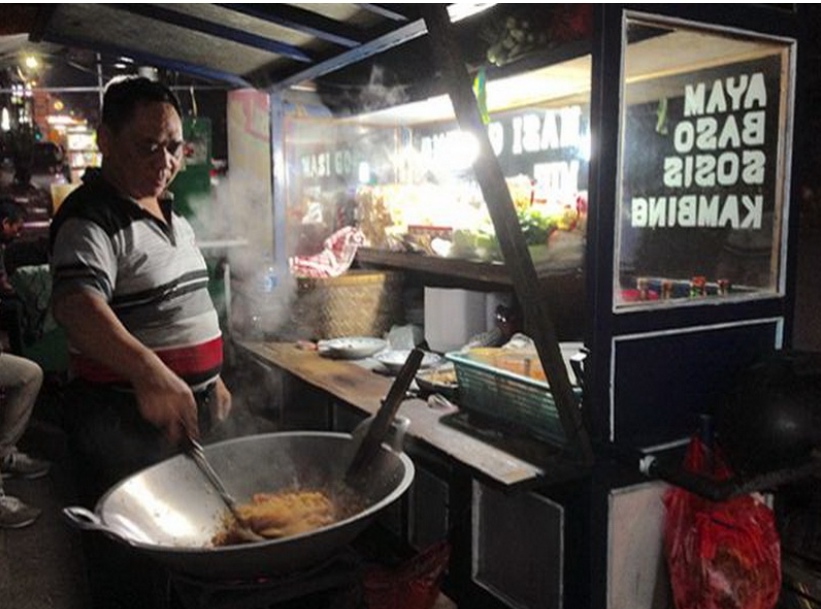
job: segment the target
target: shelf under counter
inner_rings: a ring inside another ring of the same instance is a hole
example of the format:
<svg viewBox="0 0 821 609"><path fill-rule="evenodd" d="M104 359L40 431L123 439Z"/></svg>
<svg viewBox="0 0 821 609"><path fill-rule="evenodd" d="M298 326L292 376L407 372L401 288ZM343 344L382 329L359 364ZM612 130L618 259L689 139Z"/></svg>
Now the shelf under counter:
<svg viewBox="0 0 821 609"><path fill-rule="evenodd" d="M497 262L486 262L453 258L447 258L432 256L421 253L401 252L363 247L357 250L356 259L357 263L365 268L375 266L415 272L432 277L443 276L452 279L457 279L464 282L508 287L512 285L510 277L504 264Z"/></svg>
<svg viewBox="0 0 821 609"><path fill-rule="evenodd" d="M555 468L538 466L443 423L441 419L449 413L433 409L424 400L412 398L404 400L398 413L412 420L408 433L412 441L419 441L475 473L478 477L506 488L533 488L549 482L568 479L568 470L560 463L556 463ZM294 343L238 341L237 346L262 363L278 368L312 386L368 415L375 414L394 380L349 361L329 359L313 351L299 349Z"/></svg>
<svg viewBox="0 0 821 609"><path fill-rule="evenodd" d="M430 285L441 285L449 287L465 287L476 286L508 288L512 287L512 281L505 263L432 256L420 253L401 252L364 247L357 250L356 261L360 266L368 268L373 267L390 268L417 273L429 279L426 283ZM578 279L582 276L581 261L574 264L567 263L535 266L540 280L548 279Z"/></svg>

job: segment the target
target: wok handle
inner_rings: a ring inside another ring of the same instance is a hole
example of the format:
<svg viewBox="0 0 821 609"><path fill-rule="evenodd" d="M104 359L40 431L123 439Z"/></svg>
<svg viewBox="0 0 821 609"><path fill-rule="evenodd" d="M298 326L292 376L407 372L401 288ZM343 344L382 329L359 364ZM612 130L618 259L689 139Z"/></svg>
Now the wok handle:
<svg viewBox="0 0 821 609"><path fill-rule="evenodd" d="M63 514L70 524L83 531L93 531L105 534L129 545L133 545L131 540L119 534L110 528L104 525L98 516L86 508L78 506L69 506L62 509Z"/></svg>
<svg viewBox="0 0 821 609"><path fill-rule="evenodd" d="M404 416L397 416L392 421L385 441L393 452L400 453L404 451L404 438L411 422L409 418ZM373 422L374 416L372 415L359 423L353 430L352 435L356 440L355 444L358 444L367 433L370 426Z"/></svg>
<svg viewBox="0 0 821 609"><path fill-rule="evenodd" d="M365 470L370 461L378 451L395 415L406 396L407 390L421 364L424 353L418 347L411 351L390 388L387 396L375 414L364 437L355 452L346 474L346 479L352 480Z"/></svg>

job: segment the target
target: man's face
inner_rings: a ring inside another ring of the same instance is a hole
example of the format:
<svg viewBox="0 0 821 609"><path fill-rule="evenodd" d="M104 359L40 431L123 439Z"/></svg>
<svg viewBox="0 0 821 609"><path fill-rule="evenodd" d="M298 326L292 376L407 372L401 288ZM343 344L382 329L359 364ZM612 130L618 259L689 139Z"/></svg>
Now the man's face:
<svg viewBox="0 0 821 609"><path fill-rule="evenodd" d="M19 236L23 228L24 224L24 220L13 221L5 218L0 225L0 242L5 243L9 243Z"/></svg>
<svg viewBox="0 0 821 609"><path fill-rule="evenodd" d="M137 105L132 121L115 134L105 126L100 133L100 146L104 159L104 167L116 181L119 188L134 199L157 197L165 191L180 169L183 153L182 123L172 104L163 102L145 102Z"/></svg>

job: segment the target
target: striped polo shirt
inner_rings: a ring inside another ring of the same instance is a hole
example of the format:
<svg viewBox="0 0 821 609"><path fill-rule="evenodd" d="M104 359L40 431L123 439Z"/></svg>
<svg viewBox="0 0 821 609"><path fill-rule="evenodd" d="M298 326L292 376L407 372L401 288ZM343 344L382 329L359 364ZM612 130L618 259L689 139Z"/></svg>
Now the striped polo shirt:
<svg viewBox="0 0 821 609"><path fill-rule="evenodd" d="M80 288L91 291L103 297L129 332L158 355L172 370L197 390L215 381L222 367L222 340L217 314L207 289L208 273L205 261L195 242L195 235L188 221L172 211L170 199L162 202L164 216L170 220L165 225L140 207L136 201L122 196L99 175L94 175L68 196L51 223L51 244L52 297ZM119 385L126 381L104 365L85 356L69 344L72 369L77 376L91 382Z"/></svg>

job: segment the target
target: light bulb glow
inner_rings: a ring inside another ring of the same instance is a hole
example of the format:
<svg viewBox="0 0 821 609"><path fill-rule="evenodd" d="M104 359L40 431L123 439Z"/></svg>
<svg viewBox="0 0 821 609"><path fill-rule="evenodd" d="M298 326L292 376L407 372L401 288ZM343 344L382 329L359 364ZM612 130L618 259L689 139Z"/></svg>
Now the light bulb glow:
<svg viewBox="0 0 821 609"><path fill-rule="evenodd" d="M358 180L360 184L368 184L370 181L371 173L369 164L364 161L359 163L358 170Z"/></svg>

